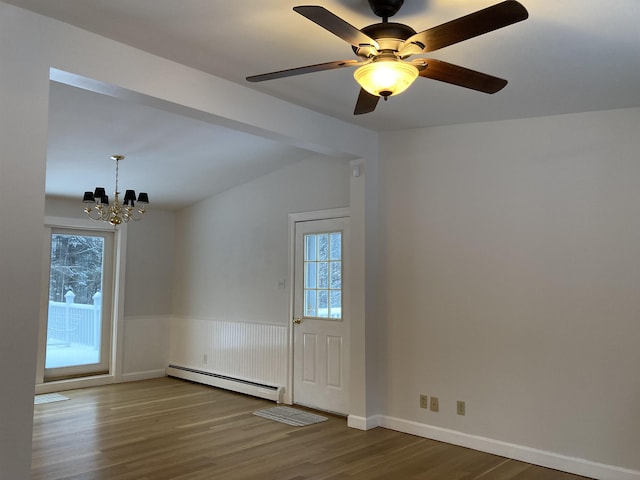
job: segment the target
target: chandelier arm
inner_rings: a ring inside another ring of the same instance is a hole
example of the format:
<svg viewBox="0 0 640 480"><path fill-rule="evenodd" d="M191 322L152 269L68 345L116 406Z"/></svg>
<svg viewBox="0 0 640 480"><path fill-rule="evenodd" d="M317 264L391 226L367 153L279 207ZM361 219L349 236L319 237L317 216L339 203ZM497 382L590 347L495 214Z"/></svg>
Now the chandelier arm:
<svg viewBox="0 0 640 480"><path fill-rule="evenodd" d="M125 222L127 222L130 220L136 222L142 220L143 216L146 211L144 208L145 207L138 209L137 213L133 211L134 207L125 207L125 212L123 215Z"/></svg>
<svg viewBox="0 0 640 480"><path fill-rule="evenodd" d="M90 219L98 221L106 221L108 217L108 211L105 211L101 204L96 205L98 206L93 207L89 206L84 209L84 211Z"/></svg>
<svg viewBox="0 0 640 480"><path fill-rule="evenodd" d="M102 219L99 212L91 207L87 207L83 210L88 216L90 219L95 220L102 220ZM95 211L95 216L94 214Z"/></svg>

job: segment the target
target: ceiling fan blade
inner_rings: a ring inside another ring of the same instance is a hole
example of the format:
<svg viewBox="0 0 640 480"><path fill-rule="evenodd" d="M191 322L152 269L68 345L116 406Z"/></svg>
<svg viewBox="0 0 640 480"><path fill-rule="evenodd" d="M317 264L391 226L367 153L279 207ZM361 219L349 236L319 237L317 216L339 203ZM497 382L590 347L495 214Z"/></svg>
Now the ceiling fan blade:
<svg viewBox="0 0 640 480"><path fill-rule="evenodd" d="M403 57L422 52L430 52L501 28L524 20L528 18L528 13L525 7L515 0L507 0L500 3L416 34L407 39L403 48L399 54Z"/></svg>
<svg viewBox="0 0 640 480"><path fill-rule="evenodd" d="M334 61L325 63L306 66L289 69L252 76L246 77L246 80L250 82L258 82L275 79L299 75L344 67L357 65L364 62L360 62L357 60L343 60L341 61Z"/></svg>
<svg viewBox="0 0 640 480"><path fill-rule="evenodd" d="M379 96L371 94L361 87L354 111L354 115L359 115L369 113L374 111L380 98Z"/></svg>
<svg viewBox="0 0 640 480"><path fill-rule="evenodd" d="M508 82L506 80L459 66L438 60L432 59L423 59L426 63L426 67L421 69L419 73L420 76L463 87L490 94L495 93L503 88Z"/></svg>
<svg viewBox="0 0 640 480"><path fill-rule="evenodd" d="M357 47L364 46L371 46L379 50L379 44L373 39L339 17L323 7L319 6L297 6L292 9L352 45Z"/></svg>

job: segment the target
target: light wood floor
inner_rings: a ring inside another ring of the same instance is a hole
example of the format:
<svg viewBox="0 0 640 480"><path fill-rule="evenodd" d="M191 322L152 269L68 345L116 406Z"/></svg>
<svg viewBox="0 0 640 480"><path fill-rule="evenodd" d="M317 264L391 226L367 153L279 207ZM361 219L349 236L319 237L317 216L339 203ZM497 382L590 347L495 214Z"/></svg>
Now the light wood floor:
<svg viewBox="0 0 640 480"><path fill-rule="evenodd" d="M302 480L318 479L399 480L577 480L583 478L443 443L379 428L365 432L348 428L344 418L331 416L327 422L305 427L293 427L252 415L254 410L274 406L271 402L170 378L152 380L62 392L71 400L35 406L32 473L34 480L74 479L115 480L221 479Z"/></svg>

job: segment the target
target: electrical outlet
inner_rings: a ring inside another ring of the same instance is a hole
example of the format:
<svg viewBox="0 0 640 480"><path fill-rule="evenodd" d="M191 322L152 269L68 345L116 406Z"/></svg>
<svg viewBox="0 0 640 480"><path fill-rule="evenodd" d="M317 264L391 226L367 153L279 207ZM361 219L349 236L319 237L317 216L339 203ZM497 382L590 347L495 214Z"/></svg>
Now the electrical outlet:
<svg viewBox="0 0 640 480"><path fill-rule="evenodd" d="M429 408L428 397L427 395L422 395L421 393L420 398L420 408L427 409Z"/></svg>
<svg viewBox="0 0 640 480"><path fill-rule="evenodd" d="M439 410L439 402L438 397L432 397L434 396L430 397L430 410L434 412L438 412Z"/></svg>
<svg viewBox="0 0 640 480"><path fill-rule="evenodd" d="M459 401L458 399L457 404L457 414L463 416L465 416L466 412L466 406L464 401Z"/></svg>

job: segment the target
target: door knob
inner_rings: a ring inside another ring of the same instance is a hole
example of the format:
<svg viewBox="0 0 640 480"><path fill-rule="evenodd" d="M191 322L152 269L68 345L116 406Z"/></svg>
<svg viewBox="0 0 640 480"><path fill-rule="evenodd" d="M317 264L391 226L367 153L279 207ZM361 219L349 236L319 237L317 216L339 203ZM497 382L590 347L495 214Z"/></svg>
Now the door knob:
<svg viewBox="0 0 640 480"><path fill-rule="evenodd" d="M293 323L296 324L300 324L302 323L302 319L299 317L297 317L293 319Z"/></svg>

